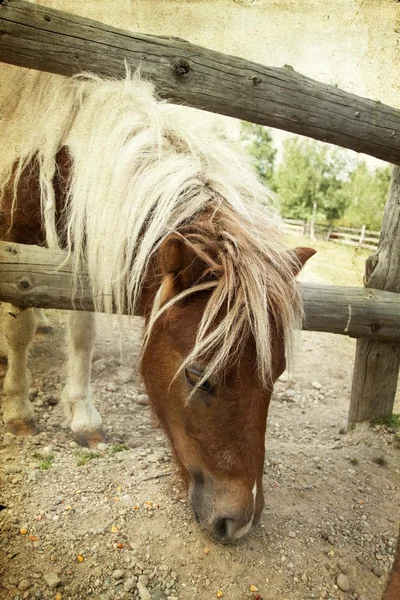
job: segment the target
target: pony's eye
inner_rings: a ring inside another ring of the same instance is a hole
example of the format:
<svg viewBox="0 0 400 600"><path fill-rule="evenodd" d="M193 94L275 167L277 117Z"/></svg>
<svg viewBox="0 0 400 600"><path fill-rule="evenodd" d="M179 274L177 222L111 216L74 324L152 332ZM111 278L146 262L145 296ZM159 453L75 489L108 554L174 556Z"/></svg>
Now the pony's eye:
<svg viewBox="0 0 400 600"><path fill-rule="evenodd" d="M188 382L191 387L197 386L202 377L204 372L196 367L191 366L185 368L185 375ZM208 393L212 393L213 387L210 381L206 380L197 388Z"/></svg>

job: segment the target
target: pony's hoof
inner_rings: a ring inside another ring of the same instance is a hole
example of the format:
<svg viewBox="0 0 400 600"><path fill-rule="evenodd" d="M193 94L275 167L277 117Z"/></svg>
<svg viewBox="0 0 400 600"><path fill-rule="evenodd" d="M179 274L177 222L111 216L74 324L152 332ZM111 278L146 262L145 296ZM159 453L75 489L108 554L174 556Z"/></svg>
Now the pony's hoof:
<svg viewBox="0 0 400 600"><path fill-rule="evenodd" d="M81 446L85 447L94 448L100 443L106 443L106 437L102 429L96 429L94 430L89 430L82 432L74 434L74 438L77 443Z"/></svg>
<svg viewBox="0 0 400 600"><path fill-rule="evenodd" d="M36 435L39 431L34 420L34 419L23 420L21 419L14 419L6 422L6 432L21 437L26 437Z"/></svg>

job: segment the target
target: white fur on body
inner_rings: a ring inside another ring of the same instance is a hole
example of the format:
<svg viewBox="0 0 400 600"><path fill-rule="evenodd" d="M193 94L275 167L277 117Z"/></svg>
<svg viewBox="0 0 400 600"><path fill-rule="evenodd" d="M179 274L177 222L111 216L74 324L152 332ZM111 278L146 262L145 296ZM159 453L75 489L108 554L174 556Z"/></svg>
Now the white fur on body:
<svg viewBox="0 0 400 600"><path fill-rule="evenodd" d="M204 282L175 297L168 306L196 290L208 289L211 293L198 333L195 347L182 366L208 355L213 355L199 384L225 365L232 354L252 334L256 345L258 373L265 385L270 383L272 357L270 323L272 314L282 326L286 349L290 353L292 331L301 319L300 297L292 276L293 263L280 241L280 235L268 191L258 180L245 158L209 131L199 130L183 108L156 100L153 85L129 74L124 81L103 80L93 75L83 75L68 79L44 73L23 72L11 83L0 113L6 115L3 140L17 133L18 143L14 191L22 173L34 157L38 160L42 210L48 247L58 245L53 182L56 152L63 146L67 146L72 162L65 215L65 231L69 253L73 255L75 288L79 286L79 272L87 268L96 309L134 313L150 260L170 233L177 232L205 209L211 209L210 218L220 225L221 250L216 263L210 257L204 256L210 271L225 272L219 279ZM83 361L79 367L75 358L70 361L68 381L64 395L66 406L74 406L80 415L76 422L97 422L99 416L92 410L88 382L90 348L74 353ZM13 168L15 156L8 158L0 149L0 190L6 186ZM166 307L159 304L164 292L161 288L153 306L145 334L145 342L154 323ZM227 307L227 314L214 326L222 305ZM86 408L81 416L79 398Z"/></svg>
<svg viewBox="0 0 400 600"><path fill-rule="evenodd" d="M73 433L77 435L88 434L101 428L101 418L93 404L90 380L93 345L95 340L95 314L82 312L71 312L69 319L67 376L66 383L62 395L62 402L67 421Z"/></svg>
<svg viewBox="0 0 400 600"><path fill-rule="evenodd" d="M30 379L28 367L28 351L37 326L48 322L34 309L21 309L10 304L0 304L0 327L4 344L2 348L8 360L8 366L3 388L4 403L3 408L3 418L6 424L13 423L27 423L33 419L34 413L28 394ZM68 326L68 334L67 375L66 382L62 395L62 402L67 424L75 435L89 435L93 432L101 429L101 418L93 404L90 383L92 352L95 338L95 315L91 313L77 312L70 315Z"/></svg>
<svg viewBox="0 0 400 600"><path fill-rule="evenodd" d="M5 348L8 361L8 366L3 388L4 397L3 418L6 423L15 422L29 422L34 418L33 409L29 400L28 393L30 379L27 364L29 347L34 335L36 325L34 309L26 309L22 310L18 307L5 303L0 305L0 324L5 343Z"/></svg>

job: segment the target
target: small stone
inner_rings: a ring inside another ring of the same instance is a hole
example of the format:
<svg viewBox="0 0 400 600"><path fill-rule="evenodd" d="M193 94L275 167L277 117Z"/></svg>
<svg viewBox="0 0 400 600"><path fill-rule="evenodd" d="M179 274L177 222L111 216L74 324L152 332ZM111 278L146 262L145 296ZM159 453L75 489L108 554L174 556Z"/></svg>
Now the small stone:
<svg viewBox="0 0 400 600"><path fill-rule="evenodd" d="M138 582L143 584L144 586L148 586L149 582L149 577L147 575L143 574L138 576Z"/></svg>
<svg viewBox="0 0 400 600"><path fill-rule="evenodd" d="M152 600L167 600L167 596L165 594L159 587L156 587L151 590L151 596Z"/></svg>
<svg viewBox="0 0 400 600"><path fill-rule="evenodd" d="M338 567L343 574L348 574L348 568L344 560L342 559L338 559L337 564Z"/></svg>
<svg viewBox="0 0 400 600"><path fill-rule="evenodd" d="M377 577L381 577L383 575L383 571L380 567L376 566L374 566L372 570L372 571Z"/></svg>
<svg viewBox="0 0 400 600"><path fill-rule="evenodd" d="M22 580L21 580L18 586L18 590L22 591L26 591L30 589L32 586L32 584L30 580L28 579L24 579Z"/></svg>
<svg viewBox="0 0 400 600"><path fill-rule="evenodd" d="M105 443L101 442L98 444L97 445L97 449L100 451L106 451L108 447L109 446Z"/></svg>
<svg viewBox="0 0 400 600"><path fill-rule="evenodd" d="M118 381L122 384L128 383L134 379L134 370L126 367L120 367L117 371L117 375Z"/></svg>
<svg viewBox="0 0 400 600"><path fill-rule="evenodd" d="M328 542L332 545L336 544L335 543L335 539L334 537L330 535L329 537L328 535Z"/></svg>
<svg viewBox="0 0 400 600"><path fill-rule="evenodd" d="M106 390L110 392L116 392L118 388L117 387L113 382L109 382L106 386Z"/></svg>
<svg viewBox="0 0 400 600"><path fill-rule="evenodd" d="M75 449L79 447L78 443L74 441L72 441L69 443L69 447L73 449Z"/></svg>
<svg viewBox="0 0 400 600"><path fill-rule="evenodd" d="M350 587L350 583L348 578L346 574L341 573L337 576L337 580L336 582L339 589L345 592L349 591Z"/></svg>
<svg viewBox="0 0 400 600"><path fill-rule="evenodd" d="M115 580L121 580L124 576L124 571L118 569L113 571L112 576Z"/></svg>
<svg viewBox="0 0 400 600"><path fill-rule="evenodd" d="M79 584L76 583L72 585L71 589L71 593L74 595L78 595L80 588Z"/></svg>
<svg viewBox="0 0 400 600"><path fill-rule="evenodd" d="M313 383L312 381L312 387L317 390L318 390L322 389L322 385L318 381L314 381Z"/></svg>
<svg viewBox="0 0 400 600"><path fill-rule="evenodd" d="M137 586L139 593L140 599L143 600L152 600L150 593L147 588L142 582L138 582Z"/></svg>
<svg viewBox="0 0 400 600"><path fill-rule="evenodd" d="M7 474L11 474L18 473L22 471L22 467L18 465L6 465L4 468L4 473Z"/></svg>
<svg viewBox="0 0 400 600"><path fill-rule="evenodd" d="M160 454L154 453L155 454L151 454L147 457L147 461L151 463L155 463L159 462L162 458Z"/></svg>
<svg viewBox="0 0 400 600"><path fill-rule="evenodd" d="M140 394L135 397L135 400L137 404L145 406L149 405L149 400L147 395L145 394Z"/></svg>
<svg viewBox="0 0 400 600"><path fill-rule="evenodd" d="M45 581L50 589L54 589L58 587L61 583L61 580L56 572L48 572L43 575Z"/></svg>
<svg viewBox="0 0 400 600"><path fill-rule="evenodd" d="M37 478L37 474L36 470L30 470L27 476L27 481L30 482L36 482Z"/></svg>
<svg viewBox="0 0 400 600"><path fill-rule="evenodd" d="M136 584L134 580L130 578L128 578L124 583L124 590L125 592L129 592L131 591L135 588Z"/></svg>
<svg viewBox="0 0 400 600"><path fill-rule="evenodd" d="M294 539L295 537L296 539L296 533L292 531L289 531L288 535L289 537Z"/></svg>

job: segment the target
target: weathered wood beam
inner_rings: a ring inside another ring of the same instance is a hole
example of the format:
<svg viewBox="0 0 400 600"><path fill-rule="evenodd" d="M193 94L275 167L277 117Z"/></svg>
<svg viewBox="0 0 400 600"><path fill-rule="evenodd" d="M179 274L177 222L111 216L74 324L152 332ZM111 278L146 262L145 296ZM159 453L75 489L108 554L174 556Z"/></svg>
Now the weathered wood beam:
<svg viewBox="0 0 400 600"><path fill-rule="evenodd" d="M385 342L377 339L358 339L357 343L349 415L349 424L359 422L380 416L392 414L397 387L400 362L400 341ZM368 258L366 264L365 282L367 290L384 290L400 294L400 168L396 166L393 170L391 186L384 213L380 240L376 254Z"/></svg>
<svg viewBox="0 0 400 600"><path fill-rule="evenodd" d="M79 310L94 311L87 277L83 275L73 303L71 299L72 274L70 262L63 251L47 249L35 246L27 246L0 241L0 301L10 302L23 307L32 306L46 308L69 309L74 307ZM354 337L364 336L380 340L400 340L400 295L371 289L328 286L319 286L302 283L301 287L305 309L304 329L348 335Z"/></svg>
<svg viewBox="0 0 400 600"><path fill-rule="evenodd" d="M125 63L134 69L140 67L143 74L155 81L160 95L175 101L206 110L285 130L362 152L396 164L400 164L400 111L377 102L350 94L335 87L320 83L295 72L291 67L271 68L206 49L179 39L143 35L120 30L98 22L20 0L0 0L0 61L68 76L81 71L89 71L107 76L124 77L126 68Z"/></svg>

